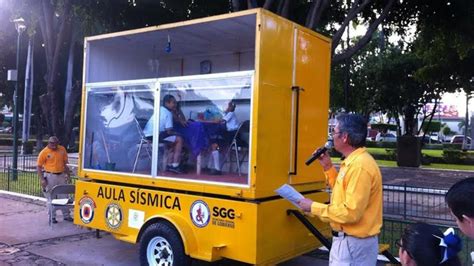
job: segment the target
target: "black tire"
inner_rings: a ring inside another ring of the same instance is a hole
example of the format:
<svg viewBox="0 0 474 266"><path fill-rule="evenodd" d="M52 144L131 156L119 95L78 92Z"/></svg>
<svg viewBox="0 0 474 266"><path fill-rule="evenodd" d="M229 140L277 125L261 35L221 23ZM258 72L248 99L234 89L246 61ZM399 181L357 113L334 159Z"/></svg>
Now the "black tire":
<svg viewBox="0 0 474 266"><path fill-rule="evenodd" d="M191 265L191 258L185 254L183 242L179 234L172 224L162 221L151 225L145 230L141 238L140 245L140 264L144 266L149 265L163 265L184 266ZM155 263L151 257L149 264L148 255L153 253L156 256L158 252L161 258L157 259L155 257ZM164 254L156 250L160 248Z"/></svg>

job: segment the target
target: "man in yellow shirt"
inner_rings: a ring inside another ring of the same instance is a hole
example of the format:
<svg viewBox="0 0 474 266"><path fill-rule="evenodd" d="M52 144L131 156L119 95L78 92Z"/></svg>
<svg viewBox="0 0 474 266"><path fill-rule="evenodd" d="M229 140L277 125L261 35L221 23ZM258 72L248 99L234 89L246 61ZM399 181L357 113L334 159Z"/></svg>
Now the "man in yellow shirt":
<svg viewBox="0 0 474 266"><path fill-rule="evenodd" d="M59 145L59 141L57 137L51 136L48 141L48 145L39 153L37 161L37 171L45 197L47 198L48 210L51 203L50 191L53 187L59 184L66 184L70 178L70 173L67 165L68 161L68 158L66 150L63 146ZM68 210L62 210L64 220L69 221L73 220ZM49 213L52 217L52 222L57 224L56 213Z"/></svg>
<svg viewBox="0 0 474 266"><path fill-rule="evenodd" d="M366 151L365 146L367 131L367 124L366 119L359 115L351 114L343 114L336 118L337 122L333 132L334 148L346 158L341 163L339 173L334 167L327 152L318 159L325 172L328 185L332 188L331 201L328 205L305 198L298 203L302 209L317 216L324 222L329 222L333 230L333 239L329 264L334 265L376 265L378 250L378 235L382 226L382 208L383 198L382 179L380 170L372 156Z"/></svg>

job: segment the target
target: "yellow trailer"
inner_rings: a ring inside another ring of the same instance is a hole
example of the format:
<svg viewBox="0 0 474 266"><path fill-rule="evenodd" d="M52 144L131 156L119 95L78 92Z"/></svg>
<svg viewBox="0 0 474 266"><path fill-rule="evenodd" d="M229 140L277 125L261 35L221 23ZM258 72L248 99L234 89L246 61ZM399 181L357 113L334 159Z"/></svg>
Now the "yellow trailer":
<svg viewBox="0 0 474 266"><path fill-rule="evenodd" d="M193 259L214 261L225 258L252 264L274 264L308 252L320 245L295 216L287 215L287 210L296 208L274 192L285 183L293 185L302 194L320 202L328 201L322 168L317 164L305 167L304 162L315 148L324 144L327 138L331 42L328 38L262 9L246 11L176 23L90 37L85 38L83 90L80 155L74 220L77 225L111 232L117 239L140 244L140 259L142 264L157 265L163 263L186 265ZM313 218L311 223L329 236L329 226Z"/></svg>

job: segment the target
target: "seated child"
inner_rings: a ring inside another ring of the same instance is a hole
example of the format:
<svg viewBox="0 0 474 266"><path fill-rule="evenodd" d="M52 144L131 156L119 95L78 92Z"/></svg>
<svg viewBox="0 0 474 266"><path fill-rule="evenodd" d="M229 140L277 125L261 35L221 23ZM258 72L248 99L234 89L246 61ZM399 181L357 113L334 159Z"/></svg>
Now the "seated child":
<svg viewBox="0 0 474 266"><path fill-rule="evenodd" d="M235 114L235 110L236 106L235 102L231 100L228 104L223 117L221 120L217 121L217 123L225 123L226 128L226 132L224 132L223 139L225 145L229 145L235 135L237 130L239 127L239 123ZM221 168L219 156L219 145L215 140L211 145L211 157L208 162L208 167L211 175L221 175Z"/></svg>
<svg viewBox="0 0 474 266"><path fill-rule="evenodd" d="M166 170L175 173L179 174L184 173L180 166L180 159L181 153L183 146L183 139L178 133L174 131L173 126L173 112L175 112L177 104L176 99L171 95L165 95L163 99L163 106L160 107L159 134L159 142L168 142L173 144L172 151L169 157L172 160L168 162ZM146 125L143 131L146 138L152 137L153 133L154 115L152 115Z"/></svg>
<svg viewBox="0 0 474 266"><path fill-rule="evenodd" d="M469 177L455 183L448 191L445 197L447 203L449 208L454 216L457 224L462 232L467 236L472 239L474 239L474 202L472 198L474 195L474 177Z"/></svg>
<svg viewBox="0 0 474 266"><path fill-rule="evenodd" d="M438 227L424 223L415 223L407 227L397 245L399 248L399 257L402 265L461 265L460 261L457 254L462 248L461 240L458 236L454 234L454 230L450 228L443 234Z"/></svg>

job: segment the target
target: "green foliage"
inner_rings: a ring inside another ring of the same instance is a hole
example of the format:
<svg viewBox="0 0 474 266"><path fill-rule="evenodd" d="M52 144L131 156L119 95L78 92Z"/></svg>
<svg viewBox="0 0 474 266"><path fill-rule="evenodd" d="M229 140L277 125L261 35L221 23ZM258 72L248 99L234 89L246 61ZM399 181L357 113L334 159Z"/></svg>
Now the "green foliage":
<svg viewBox="0 0 474 266"><path fill-rule="evenodd" d="M380 142L372 141L367 141L366 143L366 147L371 148L388 148L395 149L397 147L397 143L395 142L390 142L378 141Z"/></svg>
<svg viewBox="0 0 474 266"><path fill-rule="evenodd" d="M444 143L443 145L442 143L443 149L444 150L461 150L462 148L462 144L458 144Z"/></svg>
<svg viewBox="0 0 474 266"><path fill-rule="evenodd" d="M23 154L33 154L33 153L35 142L31 141L28 141L24 143L23 148L24 149Z"/></svg>
<svg viewBox="0 0 474 266"><path fill-rule="evenodd" d="M395 149L386 149L388 159L387 157L387 160L395 160L393 161L397 160L397 150Z"/></svg>
<svg viewBox="0 0 474 266"><path fill-rule="evenodd" d="M458 150L453 150L447 149L449 150L443 150L443 158L446 163L457 164L461 164L466 162L468 157L468 153L464 151Z"/></svg>
<svg viewBox="0 0 474 266"><path fill-rule="evenodd" d="M421 6L420 11L418 30L418 36L414 44L414 47L417 55L423 62L423 66L416 71L416 77L420 80L427 82L441 88L445 91L454 91L460 88L469 93L473 90L472 82L471 80L474 75L473 67L474 63L474 37L473 39L474 25L471 18L474 13L474 1L468 0L460 0L456 1L430 1L429 5Z"/></svg>
<svg viewBox="0 0 474 266"><path fill-rule="evenodd" d="M432 121L429 123L425 123L422 125L422 129L423 131L428 133L435 132L439 132L441 128L441 122L437 121Z"/></svg>
<svg viewBox="0 0 474 266"><path fill-rule="evenodd" d="M420 67L421 62L414 53L392 45L387 45L384 51L377 47L377 40L375 40L356 56L352 59L351 80L351 84L348 98L350 99L348 109L359 113L366 114L379 111L391 117L398 117L403 114L403 110L406 105L414 106L418 110L426 103L431 101L440 95L428 85L418 82L414 77L415 71ZM333 68L331 99L331 106L333 110L344 105L344 92L343 87L344 69L338 65Z"/></svg>
<svg viewBox="0 0 474 266"><path fill-rule="evenodd" d="M381 123L377 124L371 124L371 128L380 131L388 131L386 130L396 131L397 129L397 125Z"/></svg>
<svg viewBox="0 0 474 266"><path fill-rule="evenodd" d="M450 127L445 124L444 125L441 130L441 131L445 136L454 134L454 133L451 129Z"/></svg>

